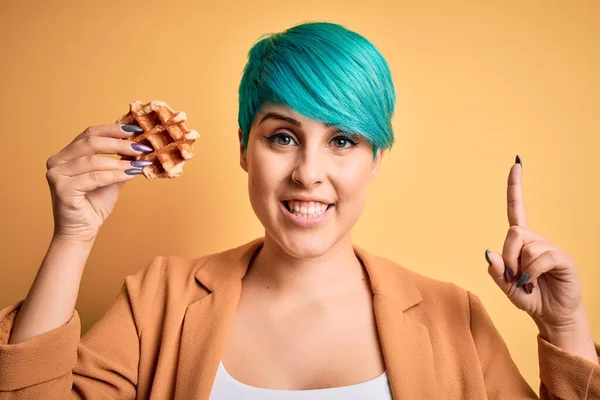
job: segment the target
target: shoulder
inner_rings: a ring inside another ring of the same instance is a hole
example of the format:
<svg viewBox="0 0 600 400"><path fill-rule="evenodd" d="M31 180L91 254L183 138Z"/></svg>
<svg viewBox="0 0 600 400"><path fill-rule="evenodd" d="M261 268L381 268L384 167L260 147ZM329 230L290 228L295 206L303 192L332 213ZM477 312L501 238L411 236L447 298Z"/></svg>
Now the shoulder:
<svg viewBox="0 0 600 400"><path fill-rule="evenodd" d="M414 271L398 266L406 271L404 272L409 275L421 294L423 306L445 309L449 307L454 309L459 308L469 308L469 291L461 287L454 283L440 280L423 275Z"/></svg>
<svg viewBox="0 0 600 400"><path fill-rule="evenodd" d="M142 268L133 274L126 276L124 284L133 309L144 310L139 312L146 314L151 307L160 304L159 308L184 307L207 294L208 292L195 278L196 273L217 253L204 255L196 258L188 258L175 255L168 255L155 256Z"/></svg>
<svg viewBox="0 0 600 400"><path fill-rule="evenodd" d="M226 280L237 279L241 278L251 256L262 242L260 238L238 246L200 256L195 258L188 258L174 255L170 256L157 256L150 261L148 265L132 275L125 277L125 283L131 297L139 297L150 302L149 296L158 296L159 298L151 301L190 303L203 297Z"/></svg>
<svg viewBox="0 0 600 400"><path fill-rule="evenodd" d="M142 268L133 274L126 277L125 281L128 288L147 291L157 287L158 284L182 284L192 278L195 267L202 264L212 256L208 255L195 259L191 259L178 256L165 256L161 255L153 258Z"/></svg>
<svg viewBox="0 0 600 400"><path fill-rule="evenodd" d="M453 325L470 326L474 306L479 310L483 310L481 303L474 294L454 283L440 280L426 276L402 265L381 257L376 257L386 270L385 277L395 283L393 288L386 289L388 293L400 291L406 292L413 291L417 300L413 302L413 306L406 310L407 315L411 315L426 324L447 325ZM400 293L399 298L403 297Z"/></svg>

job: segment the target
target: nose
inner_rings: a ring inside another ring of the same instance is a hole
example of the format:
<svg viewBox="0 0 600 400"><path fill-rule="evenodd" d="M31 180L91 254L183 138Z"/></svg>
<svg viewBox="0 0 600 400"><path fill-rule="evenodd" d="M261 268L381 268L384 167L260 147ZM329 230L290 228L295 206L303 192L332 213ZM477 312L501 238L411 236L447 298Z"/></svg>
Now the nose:
<svg viewBox="0 0 600 400"><path fill-rule="evenodd" d="M296 183L307 188L319 185L324 181L325 177L326 155L322 154L318 149L310 149L306 148L300 152L298 161L292 173L292 180Z"/></svg>

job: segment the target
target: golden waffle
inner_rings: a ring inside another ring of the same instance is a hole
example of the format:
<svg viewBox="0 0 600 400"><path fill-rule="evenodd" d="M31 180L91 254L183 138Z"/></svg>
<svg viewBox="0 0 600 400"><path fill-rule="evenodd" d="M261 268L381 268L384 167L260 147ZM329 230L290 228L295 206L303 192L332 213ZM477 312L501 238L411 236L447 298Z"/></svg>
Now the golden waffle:
<svg viewBox="0 0 600 400"><path fill-rule="evenodd" d="M144 160L153 161L152 165L143 168L143 174L147 179L168 178L175 178L182 174L185 161L193 157L193 144L199 136L197 131L188 129L186 125L187 117L184 111L174 111L163 101L155 100L145 104L139 101L130 102L130 111L118 119L116 123L140 126L144 131L140 133L134 133L128 140L150 146L154 151L133 157L129 156L121 157L128 160Z"/></svg>

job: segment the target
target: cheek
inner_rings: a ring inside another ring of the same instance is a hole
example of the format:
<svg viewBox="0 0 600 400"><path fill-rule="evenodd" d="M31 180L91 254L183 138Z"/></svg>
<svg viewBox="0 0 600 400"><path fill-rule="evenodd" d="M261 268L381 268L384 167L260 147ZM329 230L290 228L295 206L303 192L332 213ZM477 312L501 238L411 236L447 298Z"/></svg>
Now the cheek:
<svg viewBox="0 0 600 400"><path fill-rule="evenodd" d="M284 177L284 168L282 168L280 163L275 167L274 162L267 157L260 158L262 159L254 158L249 164L248 174L249 176L249 188L251 197L255 203L255 206L263 207L263 208L267 206L266 202L277 193L277 189Z"/></svg>
<svg viewBox="0 0 600 400"><path fill-rule="evenodd" d="M345 168L340 169L334 180L335 187L340 200L349 204L360 204L364 203L370 181L371 164L354 163L346 166Z"/></svg>

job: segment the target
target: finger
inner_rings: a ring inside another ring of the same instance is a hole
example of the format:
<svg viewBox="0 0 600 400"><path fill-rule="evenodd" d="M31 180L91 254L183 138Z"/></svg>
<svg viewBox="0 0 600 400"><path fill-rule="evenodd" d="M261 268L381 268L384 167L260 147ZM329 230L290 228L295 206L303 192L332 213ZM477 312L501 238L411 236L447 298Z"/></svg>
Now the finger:
<svg viewBox="0 0 600 400"><path fill-rule="evenodd" d="M525 268L517 283L517 288L527 284L532 283L537 286L536 280L543 274L569 262L565 260L561 252L553 248L548 249L547 246L545 251L544 251Z"/></svg>
<svg viewBox="0 0 600 400"><path fill-rule="evenodd" d="M507 209L508 219L510 226L520 226L527 227L526 212L523 200L522 189L522 165L519 156L517 156L517 161L511 168L508 179L507 194Z"/></svg>
<svg viewBox="0 0 600 400"><path fill-rule="evenodd" d="M505 239L502 252L502 256L505 266L510 269L514 276L518 276L519 274L520 259L522 247L526 244L524 240L524 236L518 226L511 226L509 229Z"/></svg>
<svg viewBox="0 0 600 400"><path fill-rule="evenodd" d="M94 155L85 156L63 163L52 169L47 173L53 177L64 176L68 176L70 177L90 172L96 170L126 170L133 167L144 167L152 164L152 161L143 160L131 161L115 159L94 154Z"/></svg>
<svg viewBox="0 0 600 400"><path fill-rule="evenodd" d="M116 183L126 182L127 181L142 173L142 169L135 169L126 174L124 170L114 170L98 171L96 170L69 178L68 183L71 187L71 189L85 193Z"/></svg>
<svg viewBox="0 0 600 400"><path fill-rule="evenodd" d="M520 259L520 274L516 277L517 281L522 278L522 277L532 263L546 251L552 246L547 241L543 240L535 240L524 245L521 250ZM531 282L535 288L537 285L537 279L535 277Z"/></svg>
<svg viewBox="0 0 600 400"><path fill-rule="evenodd" d="M514 276L518 276L522 273L523 259L523 249L529 244L533 242L545 242L545 239L540 235L532 231L525 227L517 226L511 226L508 230L503 247L502 256L504 263L512 272Z"/></svg>
<svg viewBox="0 0 600 400"><path fill-rule="evenodd" d="M49 163L51 167L82 157L97 154L118 154L122 156L134 156L142 154L144 152L152 151L152 148L128 140L124 140L110 137L94 136L86 136L75 141L69 145L52 157L53 161Z"/></svg>
<svg viewBox="0 0 600 400"><path fill-rule="evenodd" d="M90 136L113 137L113 138L126 139L130 137L135 133L139 133L144 132L142 128L136 125L114 124L109 124L107 125L103 125L91 126L87 128L77 136L73 139L72 143L82 138Z"/></svg>
<svg viewBox="0 0 600 400"><path fill-rule="evenodd" d="M499 287L507 296L511 297L523 295L519 293L521 290L517 290L516 283L511 270L505 264L501 254L486 250L486 260L488 260L488 273ZM531 294L533 290L532 282L528 284L522 287L523 294Z"/></svg>
<svg viewBox="0 0 600 400"><path fill-rule="evenodd" d="M501 255L497 253L486 250L485 257L489 264L488 269L488 273L505 294L509 294L511 286L513 283L513 277L509 269L505 265Z"/></svg>

